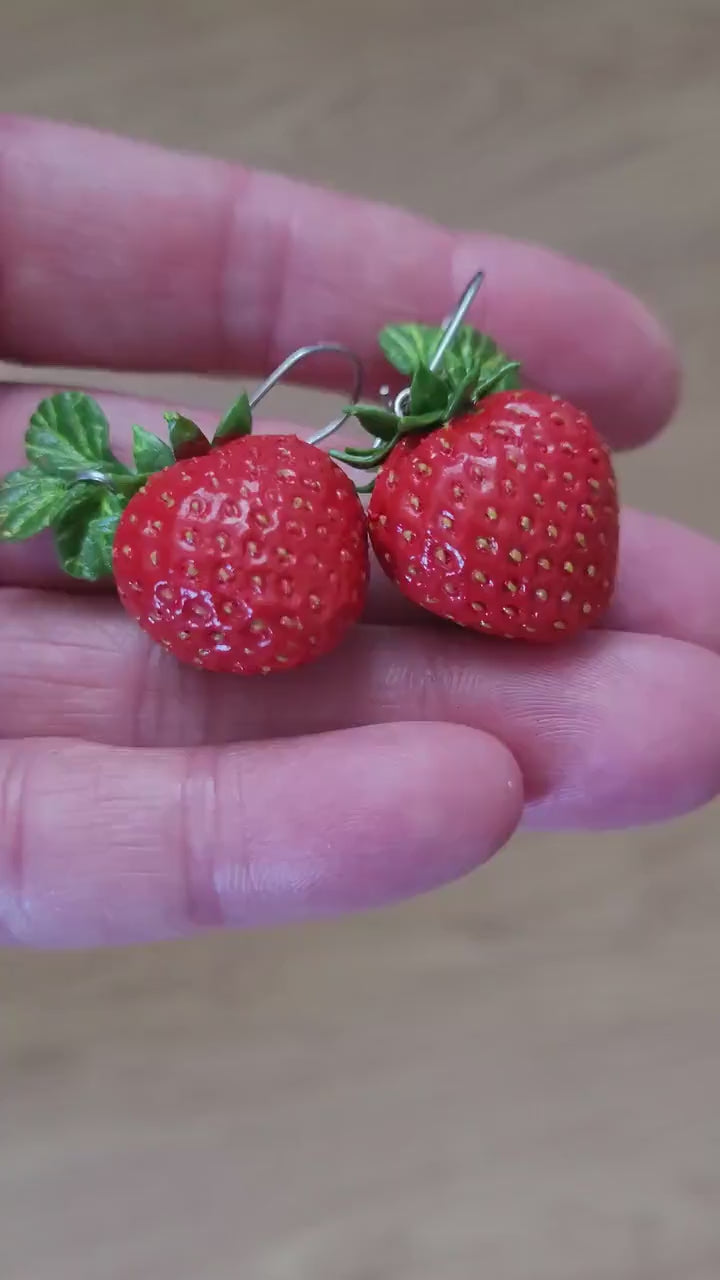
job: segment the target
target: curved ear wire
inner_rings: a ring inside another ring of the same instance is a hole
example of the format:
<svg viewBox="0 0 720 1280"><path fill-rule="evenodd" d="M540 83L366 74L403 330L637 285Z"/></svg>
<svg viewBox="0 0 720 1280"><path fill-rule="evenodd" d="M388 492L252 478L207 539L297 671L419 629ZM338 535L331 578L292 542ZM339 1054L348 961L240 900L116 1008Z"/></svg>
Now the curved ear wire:
<svg viewBox="0 0 720 1280"><path fill-rule="evenodd" d="M473 302L483 283L485 276L483 271L477 271L461 295L454 310L441 324L442 335L428 365L431 372L436 372L440 365L443 357L457 335ZM407 410L410 397L410 388L405 388L398 394L393 404L393 410L400 417L404 416Z"/></svg>
<svg viewBox="0 0 720 1280"><path fill-rule="evenodd" d="M361 358L351 349L339 343L321 342L301 347L287 356L259 387L249 401L251 410L255 409L274 387L280 383L287 374L307 359L320 354L340 356L352 364L355 370L355 379L350 402L340 414L308 438L308 443L316 445L337 433L352 415L352 407L360 402L363 385L364 371ZM464 291L455 309L442 325L443 333L429 365L431 371L437 369L446 351L456 336L475 297L483 283L484 273L480 271L472 279ZM395 401L395 412L402 416L410 390L406 389L399 393Z"/></svg>
<svg viewBox="0 0 720 1280"><path fill-rule="evenodd" d="M287 374L305 360L320 354L341 356L353 365L355 370L355 378L352 392L351 405L359 402L362 393L364 370L359 356L349 348L341 344L322 342L301 347L289 355L268 377L255 392L249 402L252 410L263 400L274 387L280 383ZM309 438L309 443L316 444L336 433L352 415L350 409L346 408L341 414Z"/></svg>
<svg viewBox="0 0 720 1280"><path fill-rule="evenodd" d="M483 271L478 271L473 277L463 292L453 312L442 322L442 337L429 363L429 367L432 372L436 371L446 351L453 341L463 323L469 309L483 283L485 276Z"/></svg>

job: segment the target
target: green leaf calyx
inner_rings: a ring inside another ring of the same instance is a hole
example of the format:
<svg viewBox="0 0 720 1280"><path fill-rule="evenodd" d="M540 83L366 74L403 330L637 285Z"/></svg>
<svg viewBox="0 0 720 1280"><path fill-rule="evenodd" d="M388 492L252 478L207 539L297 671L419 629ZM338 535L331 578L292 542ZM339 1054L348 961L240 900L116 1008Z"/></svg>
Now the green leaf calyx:
<svg viewBox="0 0 720 1280"><path fill-rule="evenodd" d="M518 363L510 360L491 338L468 326L461 327L453 340L437 359L445 332L442 328L410 323L387 326L379 334L379 344L388 362L410 381L407 389L397 397L391 409L365 403L356 405L349 410L367 433L373 437L373 443L364 449L355 448L330 452L336 460L359 470L375 471L404 436L415 433L426 433L448 424L491 392L519 389Z"/></svg>
<svg viewBox="0 0 720 1280"><path fill-rule="evenodd" d="M48 530L52 532L61 567L72 577L92 581L109 576L112 571L112 549L119 519L132 498L143 488L152 475L190 457L202 455L252 431L252 413L248 397L244 393L221 420L211 443L197 424L180 413L167 413L168 441L163 440L136 424L132 431L132 464L121 461L111 449L109 423L96 399L78 391L61 391L43 400L32 415L25 437L26 466L9 474L0 481L0 542L22 541Z"/></svg>

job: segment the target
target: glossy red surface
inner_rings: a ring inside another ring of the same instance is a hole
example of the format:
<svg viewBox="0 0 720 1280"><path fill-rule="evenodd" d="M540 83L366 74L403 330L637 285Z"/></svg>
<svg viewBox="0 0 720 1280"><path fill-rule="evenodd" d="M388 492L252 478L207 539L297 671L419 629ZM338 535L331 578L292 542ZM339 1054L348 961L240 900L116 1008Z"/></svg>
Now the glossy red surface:
<svg viewBox="0 0 720 1280"><path fill-rule="evenodd" d="M396 448L378 476L369 509L370 537L383 569L408 598L424 608L461 625L490 634L539 642L556 642L596 623L610 602L615 578L618 540L618 508L615 480L608 452L586 415L554 397L536 392L502 392L488 397L475 411L426 436L408 436Z"/></svg>
<svg viewBox="0 0 720 1280"><path fill-rule="evenodd" d="M322 656L335 647L362 612L367 588L368 560L365 515L351 481L325 453L294 436L249 436L156 474L131 502L120 520L112 559L118 591L124 607L152 637L178 659L208 670L249 674L287 669Z"/></svg>

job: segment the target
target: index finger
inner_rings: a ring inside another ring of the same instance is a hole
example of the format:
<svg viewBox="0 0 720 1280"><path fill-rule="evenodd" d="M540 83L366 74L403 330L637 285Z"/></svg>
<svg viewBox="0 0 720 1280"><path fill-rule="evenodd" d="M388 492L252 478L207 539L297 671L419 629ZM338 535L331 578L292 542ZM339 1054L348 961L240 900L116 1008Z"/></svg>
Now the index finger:
<svg viewBox="0 0 720 1280"><path fill-rule="evenodd" d="M351 345L366 362L375 387L388 373L376 347L376 333L386 322L410 319L439 323L471 276L482 268L488 279L470 319L524 365L527 381L558 392L588 410L611 444L629 447L654 435L670 418L677 396L678 370L672 344L641 303L603 277L546 249L476 232L454 232L400 211L205 157L182 154L89 130L18 117L0 117L0 356L33 364L262 375L303 344L327 339ZM337 389L337 363L323 367L314 362L313 382Z"/></svg>

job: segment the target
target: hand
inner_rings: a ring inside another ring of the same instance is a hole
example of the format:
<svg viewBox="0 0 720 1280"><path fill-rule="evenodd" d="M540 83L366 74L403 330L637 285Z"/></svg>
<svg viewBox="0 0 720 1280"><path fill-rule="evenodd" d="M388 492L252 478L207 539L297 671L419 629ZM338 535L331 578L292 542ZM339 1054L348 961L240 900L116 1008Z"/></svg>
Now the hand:
<svg viewBox="0 0 720 1280"><path fill-rule="evenodd" d="M406 606L383 580L375 584L367 622L330 661L269 681L211 678L178 666L150 643L110 597L78 591L57 572L48 543L2 547L0 638L0 933L5 941L36 945L107 944L170 936L217 925L275 922L387 903L466 873L504 844L521 819L537 828L612 827L667 819L714 797L720 777L720 554L709 540L658 518L624 510L619 592L606 628L553 652L491 642L438 626ZM455 235L406 215L229 166L60 126L6 118L0 123L2 324L0 354L35 365L264 374L295 346L322 338L345 342L363 356L376 389L381 376L373 335L387 321L411 316L437 323L478 266L488 273L475 321L522 361L526 376L586 407L614 447L639 446L661 429L675 406L678 374L669 342L640 305L603 279L544 250L476 234ZM30 413L49 388L5 386L0 401L0 473L22 465L22 436ZM157 430L166 406L103 395L120 447L133 420ZM337 388L338 365L316 366L318 385Z"/></svg>

